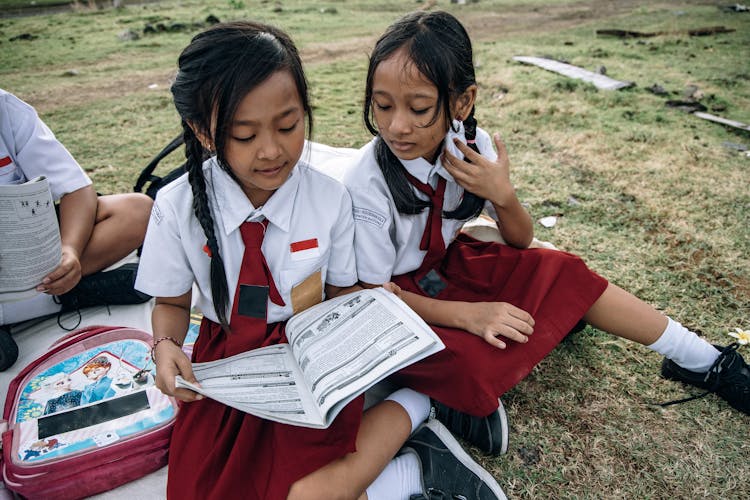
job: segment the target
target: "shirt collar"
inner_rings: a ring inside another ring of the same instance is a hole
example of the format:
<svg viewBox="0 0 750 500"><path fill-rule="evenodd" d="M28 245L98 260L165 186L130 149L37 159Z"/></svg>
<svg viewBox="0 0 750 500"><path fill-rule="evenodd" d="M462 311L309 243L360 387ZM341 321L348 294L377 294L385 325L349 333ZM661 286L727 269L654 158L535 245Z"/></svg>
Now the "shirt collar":
<svg viewBox="0 0 750 500"><path fill-rule="evenodd" d="M217 207L221 214L224 232L228 235L239 227L244 221L266 218L285 232L289 230L294 200L296 196L300 181L299 165L295 165L286 181L278 188L264 205L260 207L254 207L241 188L233 178L219 166L217 161L214 157L209 160L211 181L207 186L212 186Z"/></svg>
<svg viewBox="0 0 750 500"><path fill-rule="evenodd" d="M450 173L445 169L442 163L440 154L434 165L420 157L413 160L399 160L408 172L422 183L429 184L434 187L434 176L438 175L450 182L455 182ZM458 138L461 142L466 143L462 122L454 121L453 126L446 135L443 147L456 157L463 158L463 155L453 142L453 138ZM459 132L454 132L452 128L457 128Z"/></svg>

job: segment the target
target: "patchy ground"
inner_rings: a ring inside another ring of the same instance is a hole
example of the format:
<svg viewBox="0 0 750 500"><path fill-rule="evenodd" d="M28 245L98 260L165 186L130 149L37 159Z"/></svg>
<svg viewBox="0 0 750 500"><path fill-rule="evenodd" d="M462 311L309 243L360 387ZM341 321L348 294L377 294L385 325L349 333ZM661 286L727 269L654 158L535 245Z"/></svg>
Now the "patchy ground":
<svg viewBox="0 0 750 500"><path fill-rule="evenodd" d="M614 19L640 6L647 5L653 9L660 5L636 0L600 0L592 1L572 2L566 5L540 6L518 5L495 12L483 10L480 3L465 8L460 15L474 41L496 40L513 33L526 32L547 33L591 24L598 20ZM167 86L173 76L174 68L161 69L130 74L126 80L100 80L84 83L77 82L33 93L28 100L39 109L50 111L60 107L74 106L88 101L119 96L126 94L148 92L148 86L155 83L160 86ZM301 48L301 55L307 65L323 64L353 58L365 58L378 36L373 35L338 40L333 42L307 44ZM104 70L118 61L105 60L87 69ZM703 0L685 0L685 4L706 4ZM606 27L603 23L598 28Z"/></svg>

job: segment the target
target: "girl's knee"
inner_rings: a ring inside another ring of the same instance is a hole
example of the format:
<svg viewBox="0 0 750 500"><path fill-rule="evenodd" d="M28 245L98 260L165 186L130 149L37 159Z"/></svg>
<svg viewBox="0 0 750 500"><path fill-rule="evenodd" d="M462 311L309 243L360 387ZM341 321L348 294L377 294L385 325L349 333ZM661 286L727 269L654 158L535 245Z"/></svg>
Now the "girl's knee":
<svg viewBox="0 0 750 500"><path fill-rule="evenodd" d="M95 232L107 241L116 239L120 247L132 250L138 247L143 243L153 203L152 199L146 195L138 193L121 194L100 196L98 202Z"/></svg>
<svg viewBox="0 0 750 500"><path fill-rule="evenodd" d="M148 224L153 205L153 200L147 195L139 193L133 193L131 202L133 207L134 215L142 225L145 232L145 228Z"/></svg>
<svg viewBox="0 0 750 500"><path fill-rule="evenodd" d="M128 226L132 232L132 237L136 240L138 245L142 244L148 225L153 204L153 200L146 195L138 193L132 193L128 202L129 209L128 211L130 219Z"/></svg>
<svg viewBox="0 0 750 500"><path fill-rule="evenodd" d="M147 195L139 193L132 193L123 196L128 196L124 203L127 204L129 214L138 222L143 224L147 224L149 219L153 204L153 200Z"/></svg>
<svg viewBox="0 0 750 500"><path fill-rule="evenodd" d="M138 193L130 193L126 194L120 194L103 196L99 198L97 214L97 223L107 219L116 221L116 223L123 231L144 232L149 220L153 202L151 198L144 194Z"/></svg>

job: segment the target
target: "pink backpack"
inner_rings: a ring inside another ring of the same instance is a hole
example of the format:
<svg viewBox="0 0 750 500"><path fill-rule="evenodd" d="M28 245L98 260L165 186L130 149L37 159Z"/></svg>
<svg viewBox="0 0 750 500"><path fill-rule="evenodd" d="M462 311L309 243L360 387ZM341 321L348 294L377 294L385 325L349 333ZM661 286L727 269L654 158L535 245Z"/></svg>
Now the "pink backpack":
<svg viewBox="0 0 750 500"><path fill-rule="evenodd" d="M154 366L150 359L151 333L137 329L106 326L84 328L61 339L47 352L22 370L10 384L3 413L1 469L6 488L30 499L76 499L106 491L146 475L166 465L171 431L178 408L176 401L164 395L154 386Z"/></svg>

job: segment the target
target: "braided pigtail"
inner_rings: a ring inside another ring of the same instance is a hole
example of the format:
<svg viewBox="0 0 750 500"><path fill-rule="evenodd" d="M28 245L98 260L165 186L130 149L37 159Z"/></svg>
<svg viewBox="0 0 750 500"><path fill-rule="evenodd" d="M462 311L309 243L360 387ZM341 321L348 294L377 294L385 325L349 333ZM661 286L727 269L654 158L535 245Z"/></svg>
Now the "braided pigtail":
<svg viewBox="0 0 750 500"><path fill-rule="evenodd" d="M213 217L211 213L203 170L203 163L205 155L205 150L191 128L183 120L184 138L186 151L188 178L193 192L193 210L207 238L208 255L211 260L210 267L211 292L215 311L220 323L225 330L229 331L229 324L226 313L229 302L228 286L225 273L225 268L216 236Z"/></svg>
<svg viewBox="0 0 750 500"><path fill-rule="evenodd" d="M453 211L444 212L444 217L452 219L462 220L477 217L481 212L485 203L484 199L468 191L464 191L463 197L459 205ZM468 146L479 154L479 150L476 144L476 133L477 121L475 117L475 108L472 107L470 114L463 122L466 141ZM470 162L467 158L464 158L464 161Z"/></svg>
<svg viewBox="0 0 750 500"><path fill-rule="evenodd" d="M375 150L376 160L394 200L394 202L399 213L410 215L418 214L431 205L431 201L420 199L416 194L405 174L405 169L398 159L379 135L375 145Z"/></svg>

